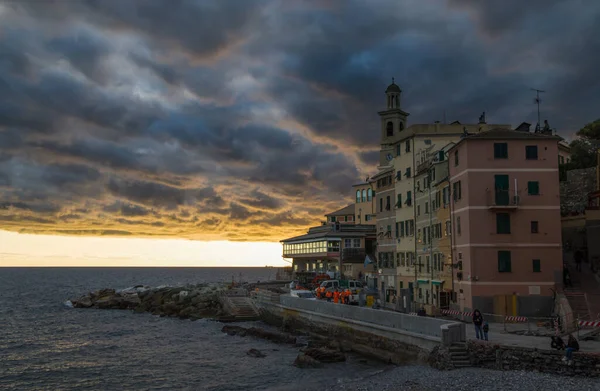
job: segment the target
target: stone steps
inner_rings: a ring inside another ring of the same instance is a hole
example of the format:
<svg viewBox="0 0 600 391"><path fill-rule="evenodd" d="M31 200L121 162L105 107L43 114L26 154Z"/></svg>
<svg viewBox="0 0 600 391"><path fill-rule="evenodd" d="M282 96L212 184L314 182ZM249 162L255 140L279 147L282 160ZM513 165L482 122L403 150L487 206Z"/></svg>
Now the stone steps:
<svg viewBox="0 0 600 391"><path fill-rule="evenodd" d="M456 344L449 347L450 356L454 367L457 368L462 368L471 367L470 359L468 351L465 345Z"/></svg>

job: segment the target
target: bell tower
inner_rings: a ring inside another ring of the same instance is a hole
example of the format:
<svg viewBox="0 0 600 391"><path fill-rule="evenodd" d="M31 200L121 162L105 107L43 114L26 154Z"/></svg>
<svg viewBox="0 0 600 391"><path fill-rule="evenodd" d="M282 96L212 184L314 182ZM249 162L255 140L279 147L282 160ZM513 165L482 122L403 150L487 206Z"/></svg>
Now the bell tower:
<svg viewBox="0 0 600 391"><path fill-rule="evenodd" d="M406 127L406 121L409 114L401 109L401 89L395 82L394 78L392 78L392 83L387 88L385 92L386 97L385 104L386 109L378 113L381 119L381 145L391 144L403 136L401 133Z"/></svg>

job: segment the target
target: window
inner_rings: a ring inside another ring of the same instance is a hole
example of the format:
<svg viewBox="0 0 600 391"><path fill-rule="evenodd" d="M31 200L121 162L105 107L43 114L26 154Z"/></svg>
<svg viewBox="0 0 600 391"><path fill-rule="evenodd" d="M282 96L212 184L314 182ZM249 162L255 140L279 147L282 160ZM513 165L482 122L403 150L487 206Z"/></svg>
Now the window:
<svg viewBox="0 0 600 391"><path fill-rule="evenodd" d="M410 206L411 204L411 195L412 195L411 191L407 191L406 204Z"/></svg>
<svg viewBox="0 0 600 391"><path fill-rule="evenodd" d="M531 221L531 233L539 233L539 225L538 221Z"/></svg>
<svg viewBox="0 0 600 391"><path fill-rule="evenodd" d="M393 124L390 120L386 125L386 136L389 137L393 136Z"/></svg>
<svg viewBox="0 0 600 391"><path fill-rule="evenodd" d="M391 233L392 232L391 229L391 225L387 225L387 229L386 233Z"/></svg>
<svg viewBox="0 0 600 391"><path fill-rule="evenodd" d="M411 169L409 166L407 169L406 167L405 176L408 178L412 177L411 176Z"/></svg>
<svg viewBox="0 0 600 391"><path fill-rule="evenodd" d="M537 160L538 158L538 149L537 145L532 145L534 146L526 146L526 159L529 160Z"/></svg>
<svg viewBox="0 0 600 391"><path fill-rule="evenodd" d="M428 214L429 212L429 203L427 202L425 202L425 214Z"/></svg>
<svg viewBox="0 0 600 391"><path fill-rule="evenodd" d="M367 200L366 194L366 190L364 188L362 191L362 202L366 202Z"/></svg>
<svg viewBox="0 0 600 391"><path fill-rule="evenodd" d="M410 220L410 235L413 236L414 236L414 232L415 228L414 224L414 220Z"/></svg>
<svg viewBox="0 0 600 391"><path fill-rule="evenodd" d="M417 205L417 216L420 216L420 205Z"/></svg>
<svg viewBox="0 0 600 391"><path fill-rule="evenodd" d="M563 156L559 156L559 164L564 164L565 162L565 160Z"/></svg>
<svg viewBox="0 0 600 391"><path fill-rule="evenodd" d="M410 140L407 140L405 143L405 152L407 152L407 153L411 151Z"/></svg>
<svg viewBox="0 0 600 391"><path fill-rule="evenodd" d="M334 216L330 216L330 222L336 222L336 217Z"/></svg>
<svg viewBox="0 0 600 391"><path fill-rule="evenodd" d="M531 195L539 195L539 182L535 181L529 181L528 184L528 194Z"/></svg>
<svg viewBox="0 0 600 391"><path fill-rule="evenodd" d="M361 201L361 191L359 190L357 190L356 195L356 203L360 203Z"/></svg>
<svg viewBox="0 0 600 391"><path fill-rule="evenodd" d="M538 273L541 272L541 263L540 259L533 259L532 262L532 266L533 272L534 272Z"/></svg>
<svg viewBox="0 0 600 391"><path fill-rule="evenodd" d="M388 196L386 198L386 210L390 210L391 208L391 198L392 197Z"/></svg>
<svg viewBox="0 0 600 391"><path fill-rule="evenodd" d="M402 208L402 194L398 194L397 196L397 200L396 207L398 208Z"/></svg>
<svg viewBox="0 0 600 391"><path fill-rule="evenodd" d="M383 199L384 198L380 197L379 202L379 206L380 212L383 212Z"/></svg>
<svg viewBox="0 0 600 391"><path fill-rule="evenodd" d="M417 240L420 244L421 240L421 229L417 229Z"/></svg>
<svg viewBox="0 0 600 391"><path fill-rule="evenodd" d="M404 237L405 235L405 224L404 222L400 222L399 225L399 235L400 237Z"/></svg>
<svg viewBox="0 0 600 391"><path fill-rule="evenodd" d="M368 189L367 192L367 201L372 201L373 193L372 189Z"/></svg>
<svg viewBox="0 0 600 391"><path fill-rule="evenodd" d="M454 165L457 166L459 165L459 155L458 151L455 151L454 156Z"/></svg>
<svg viewBox="0 0 600 391"><path fill-rule="evenodd" d="M348 220L346 220L351 222L354 221L354 215L351 215L347 216Z"/></svg>
<svg viewBox="0 0 600 391"><path fill-rule="evenodd" d="M369 221L370 221L374 218L373 217L372 215L366 215L366 219L364 220Z"/></svg>
<svg viewBox="0 0 600 391"><path fill-rule="evenodd" d="M400 232L399 225L400 225L397 221L395 224L395 236L396 238L400 237Z"/></svg>
<svg viewBox="0 0 600 391"><path fill-rule="evenodd" d="M435 168L432 168L430 172L430 182L435 182Z"/></svg>
<svg viewBox="0 0 600 391"><path fill-rule="evenodd" d="M510 228L510 215L507 213L497 213L496 216L497 234L509 234L511 233Z"/></svg>
<svg viewBox="0 0 600 391"><path fill-rule="evenodd" d="M506 143L494 143L494 158L497 159L507 159L508 157L508 144Z"/></svg>
<svg viewBox="0 0 600 391"><path fill-rule="evenodd" d="M451 234L451 224L450 220L449 220L445 222L445 236L447 236Z"/></svg>
<svg viewBox="0 0 600 391"><path fill-rule="evenodd" d="M458 235L461 235L461 222L460 217L457 217L456 220L456 231Z"/></svg>
<svg viewBox="0 0 600 391"><path fill-rule="evenodd" d="M352 246L352 239L345 239L344 242L344 247L347 248L351 248Z"/></svg>
<svg viewBox="0 0 600 391"><path fill-rule="evenodd" d="M461 188L461 181L458 181L453 183L453 195L454 201L456 201L460 200L462 195Z"/></svg>
<svg viewBox="0 0 600 391"><path fill-rule="evenodd" d="M360 248L361 246L361 239L353 239L353 247L356 248Z"/></svg>
<svg viewBox="0 0 600 391"><path fill-rule="evenodd" d="M396 156L400 156L401 154L401 145L400 143L396 145Z"/></svg>
<svg viewBox="0 0 600 391"><path fill-rule="evenodd" d="M398 170L396 174L396 179L397 181L401 181L402 175L402 171L400 170Z"/></svg>
<svg viewBox="0 0 600 391"><path fill-rule="evenodd" d="M348 222L348 216L344 216L344 221L347 222Z"/></svg>
<svg viewBox="0 0 600 391"><path fill-rule="evenodd" d="M500 250L499 252L498 250L498 271L502 273L503 272L511 272L511 252L509 251Z"/></svg>

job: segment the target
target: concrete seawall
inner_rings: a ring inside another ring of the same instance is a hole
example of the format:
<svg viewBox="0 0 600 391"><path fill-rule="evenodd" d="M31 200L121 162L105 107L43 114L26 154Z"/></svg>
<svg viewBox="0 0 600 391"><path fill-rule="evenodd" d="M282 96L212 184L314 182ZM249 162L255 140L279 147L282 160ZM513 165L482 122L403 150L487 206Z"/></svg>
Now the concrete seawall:
<svg viewBox="0 0 600 391"><path fill-rule="evenodd" d="M431 351L440 344L464 343L466 339L465 324L426 317L420 317L382 310L301 299L284 295L278 296L268 292L256 294L255 299L264 320L270 323L281 325L288 329L316 334L338 342L345 347L362 354L368 355L382 360L399 364L412 361L426 361Z"/></svg>

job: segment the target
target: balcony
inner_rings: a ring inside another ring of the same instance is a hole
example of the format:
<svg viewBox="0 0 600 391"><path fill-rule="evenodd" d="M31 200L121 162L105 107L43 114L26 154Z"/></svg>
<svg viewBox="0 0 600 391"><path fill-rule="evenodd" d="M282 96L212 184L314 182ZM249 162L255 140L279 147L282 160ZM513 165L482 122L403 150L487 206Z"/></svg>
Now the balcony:
<svg viewBox="0 0 600 391"><path fill-rule="evenodd" d="M519 196L514 194L514 190L508 189L501 189L497 188L492 190L488 189L487 192L487 201L488 209L493 210L515 210L519 205Z"/></svg>

